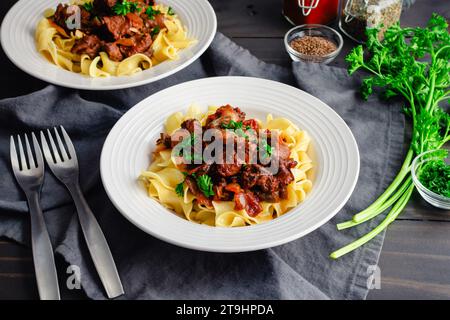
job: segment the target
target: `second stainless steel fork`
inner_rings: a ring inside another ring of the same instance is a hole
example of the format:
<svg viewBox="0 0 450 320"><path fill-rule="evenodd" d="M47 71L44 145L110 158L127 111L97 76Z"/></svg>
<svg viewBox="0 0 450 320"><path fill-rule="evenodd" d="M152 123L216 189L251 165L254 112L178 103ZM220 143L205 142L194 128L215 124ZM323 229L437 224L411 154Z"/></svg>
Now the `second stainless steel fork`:
<svg viewBox="0 0 450 320"><path fill-rule="evenodd" d="M109 298L114 298L123 294L123 289L113 258L106 240L102 231L95 217L89 207L82 193L79 183L79 174L78 163L75 149L68 135L61 125L61 130L66 147L63 142L57 129L54 127L54 132L59 149L57 147L50 131L47 129L47 137L50 142L50 147L43 132L40 133L43 152L49 166L54 175L66 186L74 201L78 215L79 220L87 245L89 251L97 271Z"/></svg>

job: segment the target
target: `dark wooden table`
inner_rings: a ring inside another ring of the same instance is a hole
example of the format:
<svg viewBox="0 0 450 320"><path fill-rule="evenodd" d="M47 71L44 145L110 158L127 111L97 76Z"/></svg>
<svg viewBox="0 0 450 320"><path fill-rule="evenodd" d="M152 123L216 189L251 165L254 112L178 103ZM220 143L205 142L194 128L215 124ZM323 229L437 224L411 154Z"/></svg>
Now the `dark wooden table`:
<svg viewBox="0 0 450 320"><path fill-rule="evenodd" d="M416 195L399 219L389 227L380 260L381 278L381 289L369 292L369 299L450 299L450 212L436 209L427 205ZM289 67L290 61L284 49L282 38L290 26L281 15L281 0L210 0L217 13L219 31L232 38L236 42L249 50L259 58L267 62ZM0 299L37 299L37 292L30 249L4 238L0 238ZM33 78L13 66L1 50L0 55L0 98L12 97L28 93L44 87L46 83ZM418 0L411 9L403 13L402 25L424 25L432 12L436 12L450 19L450 6L447 0ZM63 298L84 298L83 293L65 290L65 263L59 257L57 261L59 272ZM340 56L331 64L344 67L344 56L355 44L345 37L345 46ZM0 6L0 15L1 19L16 0L2 0Z"/></svg>

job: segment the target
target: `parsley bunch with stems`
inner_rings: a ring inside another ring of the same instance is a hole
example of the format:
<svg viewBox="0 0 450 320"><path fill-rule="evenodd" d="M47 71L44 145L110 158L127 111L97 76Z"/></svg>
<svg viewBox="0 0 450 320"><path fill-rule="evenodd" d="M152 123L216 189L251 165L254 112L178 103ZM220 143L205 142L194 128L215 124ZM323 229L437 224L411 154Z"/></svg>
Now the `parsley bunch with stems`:
<svg viewBox="0 0 450 320"><path fill-rule="evenodd" d="M330 257L336 259L354 250L372 239L394 221L403 210L408 202L414 189L410 171L413 157L423 152L442 148L446 142L450 140L450 116L441 104L446 102L448 107L450 96L450 36L447 30L448 25L445 19L437 14L433 14L425 28L401 28L399 24L392 25L385 33L383 42L378 41L378 29L367 29L368 38L365 51L362 46L358 46L345 58L349 64L348 71L350 75L359 70L365 71L371 75L363 80L361 91L362 95L366 100L374 92L374 88L380 89L382 95L386 98L398 96L405 100L404 112L412 120L412 135L410 146L401 169L390 185L379 198L364 210L353 216L351 220L338 224L336 228L340 230L356 226L369 220L390 209L381 223L374 229L365 235L335 252L331 253Z"/></svg>

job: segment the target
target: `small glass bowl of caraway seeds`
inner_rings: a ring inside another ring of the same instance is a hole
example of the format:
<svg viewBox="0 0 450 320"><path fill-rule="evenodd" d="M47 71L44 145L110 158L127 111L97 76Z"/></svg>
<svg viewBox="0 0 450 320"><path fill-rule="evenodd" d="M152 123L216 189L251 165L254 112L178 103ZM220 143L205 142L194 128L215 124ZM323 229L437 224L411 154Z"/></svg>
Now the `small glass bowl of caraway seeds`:
<svg viewBox="0 0 450 320"><path fill-rule="evenodd" d="M343 45L343 37L334 29L324 25L314 24L305 24L293 28L287 32L284 39L285 47L293 61L300 61L327 64L334 60L341 50Z"/></svg>
<svg viewBox="0 0 450 320"><path fill-rule="evenodd" d="M450 159L448 150L442 149L440 150L434 150L425 152L417 156L412 163L411 168L411 173L414 184L419 193L427 202L436 207L448 210L450 210Z"/></svg>

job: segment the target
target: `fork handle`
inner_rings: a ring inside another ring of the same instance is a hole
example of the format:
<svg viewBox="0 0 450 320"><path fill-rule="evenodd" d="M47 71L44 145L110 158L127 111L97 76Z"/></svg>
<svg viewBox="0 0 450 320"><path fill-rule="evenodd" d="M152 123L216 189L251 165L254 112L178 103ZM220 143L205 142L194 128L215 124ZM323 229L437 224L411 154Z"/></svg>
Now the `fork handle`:
<svg viewBox="0 0 450 320"><path fill-rule="evenodd" d="M80 223L87 246L99 276L109 298L116 298L124 293L120 278L110 250L104 235L97 221L85 199L78 183L71 185L66 185L74 201L77 211Z"/></svg>
<svg viewBox="0 0 450 320"><path fill-rule="evenodd" d="M31 219L31 235L33 258L39 295L41 300L60 300L59 287L52 246L47 229L39 201L39 192L33 192L27 196Z"/></svg>

